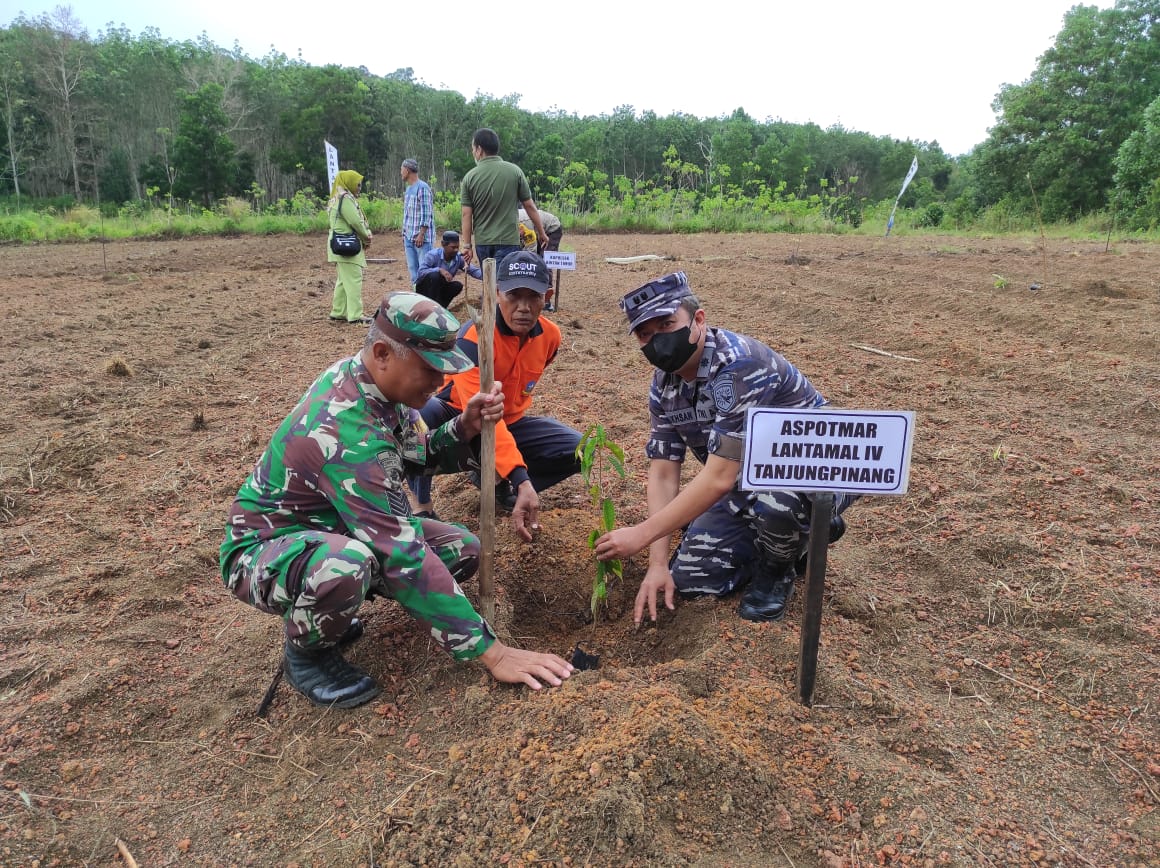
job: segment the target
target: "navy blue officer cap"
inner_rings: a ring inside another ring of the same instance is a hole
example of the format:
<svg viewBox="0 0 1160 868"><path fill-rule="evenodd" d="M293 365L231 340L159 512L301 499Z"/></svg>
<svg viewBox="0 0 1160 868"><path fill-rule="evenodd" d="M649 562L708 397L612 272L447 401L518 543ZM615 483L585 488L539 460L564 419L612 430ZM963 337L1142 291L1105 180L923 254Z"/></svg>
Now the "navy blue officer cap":
<svg viewBox="0 0 1160 868"><path fill-rule="evenodd" d="M678 271L650 281L626 294L619 302L619 306L627 318L629 334L633 332L643 322L672 314L678 309L682 300L693 294L689 286L684 271Z"/></svg>

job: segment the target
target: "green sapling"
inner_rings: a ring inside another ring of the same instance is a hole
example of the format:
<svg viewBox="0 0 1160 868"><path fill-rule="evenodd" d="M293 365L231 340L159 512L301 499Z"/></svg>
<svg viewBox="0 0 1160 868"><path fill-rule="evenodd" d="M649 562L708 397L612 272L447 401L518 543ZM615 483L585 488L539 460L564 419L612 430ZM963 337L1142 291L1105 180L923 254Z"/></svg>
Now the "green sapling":
<svg viewBox="0 0 1160 868"><path fill-rule="evenodd" d="M609 438L603 426L598 424L590 427L582 437L575 452L581 464L581 476L588 489L592 502L598 513L598 526L591 531L588 538L589 549L594 549L596 541L600 536L614 529L616 524L616 511L614 503L607 490L608 473L614 472L623 480L626 476L623 449ZM607 581L610 574L623 579L623 565L620 560L596 561L596 570L591 599L592 614L595 619L598 608L607 599Z"/></svg>

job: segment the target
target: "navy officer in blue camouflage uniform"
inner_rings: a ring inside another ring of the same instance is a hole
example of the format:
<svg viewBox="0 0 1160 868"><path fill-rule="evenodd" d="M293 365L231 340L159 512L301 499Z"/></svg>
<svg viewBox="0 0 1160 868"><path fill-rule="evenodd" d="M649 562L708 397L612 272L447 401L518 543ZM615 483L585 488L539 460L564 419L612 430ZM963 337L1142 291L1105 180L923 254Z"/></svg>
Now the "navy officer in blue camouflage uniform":
<svg viewBox="0 0 1160 868"><path fill-rule="evenodd" d="M674 609L674 593L723 595L745 585L738 610L742 619L771 622L782 617L790 600L797 571L803 569L812 503L804 492L748 492L738 489L748 407L817 408L828 402L790 362L757 340L706 324L706 315L682 271L645 283L622 298L620 306L645 356L655 368L649 398L651 425L646 454L650 460L647 491L649 518L640 524L612 531L597 539L594 551L600 560L626 558L649 547L649 566L635 601L634 618L640 624L646 605L652 620L656 621L658 592L663 591L666 607ZM840 515L856 497L836 494L830 541L835 542L845 528ZM682 491L680 484L681 466L689 449L704 467ZM672 532L687 528L672 560L668 555Z"/></svg>

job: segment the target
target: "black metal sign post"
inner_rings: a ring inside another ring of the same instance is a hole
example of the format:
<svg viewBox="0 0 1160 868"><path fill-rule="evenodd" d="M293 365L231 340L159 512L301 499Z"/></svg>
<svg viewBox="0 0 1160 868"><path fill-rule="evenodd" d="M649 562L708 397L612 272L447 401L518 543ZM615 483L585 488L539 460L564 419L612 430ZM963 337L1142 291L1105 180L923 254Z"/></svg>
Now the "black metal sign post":
<svg viewBox="0 0 1160 868"><path fill-rule="evenodd" d="M810 493L811 510L797 680L798 699L804 706L812 706L817 672L828 547L836 496L904 495L907 489L914 428L914 411L841 410L825 406L811 409L750 407L747 412L745 451L739 487L749 491L785 491Z"/></svg>
<svg viewBox="0 0 1160 868"><path fill-rule="evenodd" d="M834 494L830 492L813 494L809 536L807 546L806 586L801 629L798 671L798 699L806 707L812 706L819 649L827 557L831 519L834 505Z"/></svg>

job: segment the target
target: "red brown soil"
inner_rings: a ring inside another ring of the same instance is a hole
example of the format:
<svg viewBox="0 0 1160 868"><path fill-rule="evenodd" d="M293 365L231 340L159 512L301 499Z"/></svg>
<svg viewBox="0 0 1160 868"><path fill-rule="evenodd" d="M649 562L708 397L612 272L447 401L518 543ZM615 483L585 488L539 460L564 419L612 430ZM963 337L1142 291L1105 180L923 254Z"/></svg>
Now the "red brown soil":
<svg viewBox="0 0 1160 868"><path fill-rule="evenodd" d="M713 322L761 338L791 358L838 407L917 411L910 493L857 504L846 537L831 550L815 707L794 701L801 602L776 626L739 621L734 600L682 602L655 627L633 630L630 606L645 560L634 558L597 626L585 621L593 565L585 543L592 516L578 479L544 493L543 535L525 547L502 525L496 555L502 628L517 644L567 655L578 642L603 664L541 694L492 683L477 664L454 664L390 601L366 606L367 634L349 653L384 685L382 700L353 711L321 711L282 685L266 721L254 715L280 656L279 622L237 602L222 588L215 566L227 506L280 419L322 367L359 348L362 330L326 322L333 275L318 240L287 237L0 249L0 358L7 401L0 425L0 763L0 865L114 865L134 856L141 865L1020 865L1158 864L1160 492L1160 249L1148 244L1050 241L1044 258L1035 239L620 235L568 237L581 268L563 277L563 352L538 391L537 408L581 428L602 420L630 453L630 477L621 494L625 522L642 518L648 367L623 328L614 302L625 290L673 267L686 269ZM477 494L459 476L436 483L440 513L476 524ZM406 281L400 261L368 271L367 303ZM674 261L614 266L605 256L665 254ZM850 345L868 345L915 361L874 354Z"/></svg>

